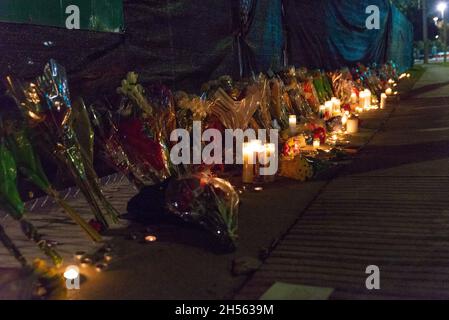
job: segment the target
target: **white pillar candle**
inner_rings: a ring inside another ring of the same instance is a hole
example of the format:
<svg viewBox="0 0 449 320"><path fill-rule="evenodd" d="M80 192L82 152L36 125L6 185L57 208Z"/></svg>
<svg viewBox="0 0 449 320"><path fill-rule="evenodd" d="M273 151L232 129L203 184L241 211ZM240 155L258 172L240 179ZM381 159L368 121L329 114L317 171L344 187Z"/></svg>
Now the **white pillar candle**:
<svg viewBox="0 0 449 320"><path fill-rule="evenodd" d="M359 93L359 108L363 110L363 109L365 106L366 93L367 92L363 91Z"/></svg>
<svg viewBox="0 0 449 320"><path fill-rule="evenodd" d="M316 138L318 139L314 139L313 142L313 147L315 148L319 148L321 143L320 140L321 139Z"/></svg>
<svg viewBox="0 0 449 320"><path fill-rule="evenodd" d="M344 126L346 125L348 120L348 116L345 114L344 116L343 114L341 121L343 126Z"/></svg>
<svg viewBox="0 0 449 320"><path fill-rule="evenodd" d="M347 133L352 134L357 133L359 128L359 122L358 118L349 118L347 122Z"/></svg>
<svg viewBox="0 0 449 320"><path fill-rule="evenodd" d="M289 118L289 124L290 130L293 134L296 133L297 122L297 118L296 115L290 115Z"/></svg>
<svg viewBox="0 0 449 320"><path fill-rule="evenodd" d="M371 90L366 89L365 92L365 103L364 108L367 110L369 110L371 106L371 103L372 95L370 91Z"/></svg>
<svg viewBox="0 0 449 320"><path fill-rule="evenodd" d="M387 95L384 93L381 94L381 99L380 108L383 109L386 107L387 101Z"/></svg>
<svg viewBox="0 0 449 320"><path fill-rule="evenodd" d="M341 100L336 98L332 98L333 108L333 115L337 115L341 114Z"/></svg>
<svg viewBox="0 0 449 320"><path fill-rule="evenodd" d="M242 179L243 183L253 183L254 179L254 165L255 161L254 156L254 148L252 144L250 143L243 143L242 156L243 154L243 166Z"/></svg>
<svg viewBox="0 0 449 320"><path fill-rule="evenodd" d="M356 93L352 93L351 96L351 103L353 104L357 104L357 97Z"/></svg>

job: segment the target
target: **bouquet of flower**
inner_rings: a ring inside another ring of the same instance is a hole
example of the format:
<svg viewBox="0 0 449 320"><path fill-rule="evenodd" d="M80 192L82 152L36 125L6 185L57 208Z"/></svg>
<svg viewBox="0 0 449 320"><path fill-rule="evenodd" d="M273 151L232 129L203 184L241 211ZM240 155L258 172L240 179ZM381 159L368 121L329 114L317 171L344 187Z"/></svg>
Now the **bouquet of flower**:
<svg viewBox="0 0 449 320"><path fill-rule="evenodd" d="M72 107L65 70L52 59L45 67L43 75L38 78L36 84L30 83L26 86L8 77L8 81L10 89L10 94L14 97L24 116L29 121L33 136L36 140L40 140L42 146L47 149L47 153L53 155L57 163L69 172L91 207L94 214L98 221L106 228L110 222L117 222L118 212L112 207L103 194L99 186L97 177L92 163L93 155L92 147L93 143L93 134L89 123L86 119L86 111L82 109L84 105L77 105L74 112Z"/></svg>
<svg viewBox="0 0 449 320"><path fill-rule="evenodd" d="M216 242L220 249L227 252L235 250L235 242L237 238L237 231L238 225L237 221L239 202L239 196L232 186L228 181L200 173L201 174L192 175L176 180L171 180L166 191L166 200L168 211L186 222L197 224L209 232L215 238Z"/></svg>

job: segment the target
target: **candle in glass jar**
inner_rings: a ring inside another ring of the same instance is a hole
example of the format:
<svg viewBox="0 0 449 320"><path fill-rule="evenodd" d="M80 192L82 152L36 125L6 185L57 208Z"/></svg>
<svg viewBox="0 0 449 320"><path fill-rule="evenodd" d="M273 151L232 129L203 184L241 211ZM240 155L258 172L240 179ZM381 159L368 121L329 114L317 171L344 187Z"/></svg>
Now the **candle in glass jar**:
<svg viewBox="0 0 449 320"><path fill-rule="evenodd" d="M319 138L317 138L313 140L313 147L315 148L319 148L321 144L321 143Z"/></svg>
<svg viewBox="0 0 449 320"><path fill-rule="evenodd" d="M387 95L384 93L382 93L381 96L381 101L380 108L383 109L386 107L387 101Z"/></svg>

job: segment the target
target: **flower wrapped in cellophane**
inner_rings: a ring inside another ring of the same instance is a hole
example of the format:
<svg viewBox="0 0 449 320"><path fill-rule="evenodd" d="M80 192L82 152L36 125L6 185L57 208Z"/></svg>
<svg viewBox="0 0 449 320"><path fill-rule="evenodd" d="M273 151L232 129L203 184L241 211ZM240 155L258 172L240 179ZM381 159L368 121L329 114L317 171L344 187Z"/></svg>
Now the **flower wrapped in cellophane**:
<svg viewBox="0 0 449 320"><path fill-rule="evenodd" d="M200 226L211 234L215 240L218 248L222 251L228 252L235 250L235 242L237 238L238 218L239 197L236 191L228 181L208 175L204 173L200 173L175 180L171 180L166 191L166 200L168 211L186 222L195 224Z"/></svg>
<svg viewBox="0 0 449 320"><path fill-rule="evenodd" d="M35 242L41 251L50 258L57 267L62 263L62 259L58 252L48 243L31 223L24 218L25 210L25 206L19 194L17 186L17 167L12 152L7 148L3 133L0 137L0 209L5 211L20 224L22 231L29 240ZM0 240L3 244L23 266L27 265L26 260L19 250L9 238L3 228L0 225Z"/></svg>
<svg viewBox="0 0 449 320"><path fill-rule="evenodd" d="M123 97L117 123L118 135L120 143L131 162L137 164L146 175L152 176L153 183L158 183L163 181L168 177L176 173L177 168L173 167L169 159L169 148L170 134L176 127L176 122L174 104L174 100L170 91L164 87L154 87L147 91L138 82L138 75L131 72L127 76L122 82L122 86L116 90Z"/></svg>
<svg viewBox="0 0 449 320"><path fill-rule="evenodd" d="M43 75L39 77L36 82L24 85L8 76L8 81L10 89L10 94L14 97L24 116L28 121L31 128L33 137L40 146L46 149L47 153L53 155L56 162L70 174L88 202L97 220L105 227L117 221L118 213L111 205L103 194L99 185L97 176L93 167L93 132L82 104L77 104L74 111L71 101L65 69L52 60L45 66Z"/></svg>

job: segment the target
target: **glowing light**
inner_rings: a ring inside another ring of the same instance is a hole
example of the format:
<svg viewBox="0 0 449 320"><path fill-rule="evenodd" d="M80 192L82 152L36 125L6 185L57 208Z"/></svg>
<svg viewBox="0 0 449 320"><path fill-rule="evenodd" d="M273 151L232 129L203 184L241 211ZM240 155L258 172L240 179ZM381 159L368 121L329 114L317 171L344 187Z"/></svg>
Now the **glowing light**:
<svg viewBox="0 0 449 320"><path fill-rule="evenodd" d="M77 279L79 276L79 270L77 266L74 266L72 265L67 267L64 273L64 278L71 280Z"/></svg>
<svg viewBox="0 0 449 320"><path fill-rule="evenodd" d="M148 242L153 242L157 241L157 237L153 235L149 235L145 237L145 241Z"/></svg>

